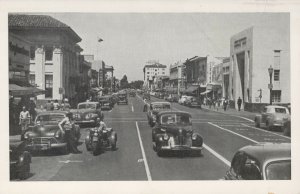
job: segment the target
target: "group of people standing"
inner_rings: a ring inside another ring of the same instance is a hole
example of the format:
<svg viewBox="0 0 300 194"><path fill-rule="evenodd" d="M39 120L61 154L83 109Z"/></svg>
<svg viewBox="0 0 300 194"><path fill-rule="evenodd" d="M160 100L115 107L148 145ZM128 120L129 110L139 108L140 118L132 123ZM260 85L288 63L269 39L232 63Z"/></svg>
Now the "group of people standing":
<svg viewBox="0 0 300 194"><path fill-rule="evenodd" d="M66 98L61 102L63 103L59 103L58 100L48 100L46 104L45 105L44 107L43 105L43 109L46 109L47 111L56 110L66 110L66 111L70 109L71 107L67 98Z"/></svg>

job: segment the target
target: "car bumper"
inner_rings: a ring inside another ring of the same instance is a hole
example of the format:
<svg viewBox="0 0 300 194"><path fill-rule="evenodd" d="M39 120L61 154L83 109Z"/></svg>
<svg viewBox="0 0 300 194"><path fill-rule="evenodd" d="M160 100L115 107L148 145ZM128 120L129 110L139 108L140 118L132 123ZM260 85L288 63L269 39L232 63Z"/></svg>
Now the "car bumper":
<svg viewBox="0 0 300 194"><path fill-rule="evenodd" d="M189 146L181 145L176 145L172 146L163 146L159 149L164 150L171 150L175 151L186 150L201 150L204 148L202 147Z"/></svg>
<svg viewBox="0 0 300 194"><path fill-rule="evenodd" d="M53 143L51 144L29 144L25 147L28 147L26 148L33 151L42 150L48 150L62 148L67 146L67 143Z"/></svg>
<svg viewBox="0 0 300 194"><path fill-rule="evenodd" d="M75 124L91 124L95 123L95 120L84 120L80 121L75 121Z"/></svg>
<svg viewBox="0 0 300 194"><path fill-rule="evenodd" d="M107 105L105 105L101 107L101 110L110 110L111 108L111 106Z"/></svg>

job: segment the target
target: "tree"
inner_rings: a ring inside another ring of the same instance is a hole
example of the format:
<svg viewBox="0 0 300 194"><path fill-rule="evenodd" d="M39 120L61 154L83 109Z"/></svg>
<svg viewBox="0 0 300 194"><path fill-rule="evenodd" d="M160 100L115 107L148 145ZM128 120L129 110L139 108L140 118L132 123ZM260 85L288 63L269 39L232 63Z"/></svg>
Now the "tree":
<svg viewBox="0 0 300 194"><path fill-rule="evenodd" d="M143 83L145 83L141 80L136 80L138 81L133 81L129 84L130 86L130 88L138 89L142 89Z"/></svg>
<svg viewBox="0 0 300 194"><path fill-rule="evenodd" d="M120 81L120 87L121 89L128 88L129 85L128 82L126 74L125 74L121 80Z"/></svg>

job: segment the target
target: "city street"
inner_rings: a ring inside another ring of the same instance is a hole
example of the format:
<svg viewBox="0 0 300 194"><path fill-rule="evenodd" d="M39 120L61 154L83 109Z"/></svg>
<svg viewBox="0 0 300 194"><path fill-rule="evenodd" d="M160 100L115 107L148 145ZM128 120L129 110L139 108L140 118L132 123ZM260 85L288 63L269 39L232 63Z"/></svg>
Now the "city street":
<svg viewBox="0 0 300 194"><path fill-rule="evenodd" d="M101 154L96 156L86 150L84 140L88 130L88 127L81 128L81 145L77 148L83 152L79 154L59 155L50 153L46 153L33 156L31 166L31 177L26 181L83 181L142 180L146 181L157 180L216 180L221 179L229 168L231 160L235 152L240 148L246 145L262 142L290 142L290 138L282 135L281 132L268 131L254 127L254 122L250 118L233 115L229 113L225 114L205 109L198 109L186 107L176 103L172 103L173 110L177 110L186 111L192 114L193 129L197 132L201 134L204 139L204 148L201 156L196 156L177 153L160 157L153 151L151 139L151 128L148 124L146 115L143 111L143 102L140 96L128 98L128 105L115 105L111 111L104 111L106 125L113 128L118 133L117 151L108 150ZM151 101L163 101L163 100L151 97Z"/></svg>

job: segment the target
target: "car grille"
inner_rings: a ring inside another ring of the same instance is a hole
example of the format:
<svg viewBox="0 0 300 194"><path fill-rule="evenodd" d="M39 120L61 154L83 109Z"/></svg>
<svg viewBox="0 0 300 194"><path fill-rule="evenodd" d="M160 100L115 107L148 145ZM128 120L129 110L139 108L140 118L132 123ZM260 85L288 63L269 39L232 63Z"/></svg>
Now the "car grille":
<svg viewBox="0 0 300 194"><path fill-rule="evenodd" d="M179 134L178 136L174 138L175 144L175 145L186 146L191 146L192 144L191 138L189 138Z"/></svg>
<svg viewBox="0 0 300 194"><path fill-rule="evenodd" d="M48 144L57 143L56 139L54 138L42 137L38 137L40 138L33 138L32 141L33 144Z"/></svg>

